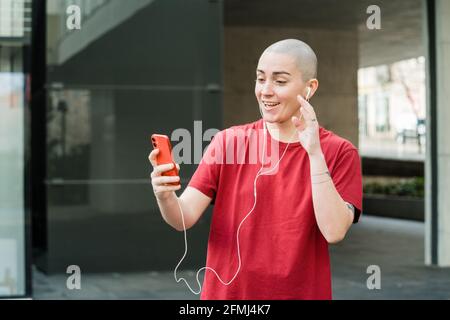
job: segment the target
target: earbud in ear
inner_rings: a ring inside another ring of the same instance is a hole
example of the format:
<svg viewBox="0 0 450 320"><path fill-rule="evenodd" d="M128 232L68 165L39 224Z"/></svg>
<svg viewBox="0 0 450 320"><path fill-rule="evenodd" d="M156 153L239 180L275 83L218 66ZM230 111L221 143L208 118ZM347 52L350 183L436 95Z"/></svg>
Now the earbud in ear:
<svg viewBox="0 0 450 320"><path fill-rule="evenodd" d="M311 87L306 88L308 89L308 92L306 96L306 100L308 100L311 92Z"/></svg>

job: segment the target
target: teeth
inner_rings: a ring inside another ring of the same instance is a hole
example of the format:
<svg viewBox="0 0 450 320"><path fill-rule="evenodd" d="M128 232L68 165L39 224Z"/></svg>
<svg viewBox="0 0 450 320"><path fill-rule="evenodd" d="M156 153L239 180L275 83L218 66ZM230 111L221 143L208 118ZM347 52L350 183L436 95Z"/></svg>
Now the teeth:
<svg viewBox="0 0 450 320"><path fill-rule="evenodd" d="M267 103L265 102L264 104L269 107L273 107L278 105L280 103Z"/></svg>

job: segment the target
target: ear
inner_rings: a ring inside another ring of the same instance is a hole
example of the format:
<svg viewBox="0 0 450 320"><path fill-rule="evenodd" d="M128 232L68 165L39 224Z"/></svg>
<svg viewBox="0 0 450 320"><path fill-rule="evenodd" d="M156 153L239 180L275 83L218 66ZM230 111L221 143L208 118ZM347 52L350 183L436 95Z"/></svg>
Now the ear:
<svg viewBox="0 0 450 320"><path fill-rule="evenodd" d="M307 96L309 97L305 100L311 99L313 97L319 86L319 81L317 79L313 78L308 81L308 85L307 89L309 94Z"/></svg>

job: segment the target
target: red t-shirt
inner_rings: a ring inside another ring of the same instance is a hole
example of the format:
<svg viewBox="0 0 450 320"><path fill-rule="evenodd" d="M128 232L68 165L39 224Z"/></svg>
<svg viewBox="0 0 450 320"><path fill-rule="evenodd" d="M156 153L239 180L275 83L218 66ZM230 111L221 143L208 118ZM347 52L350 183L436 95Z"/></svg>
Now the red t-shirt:
<svg viewBox="0 0 450 320"><path fill-rule="evenodd" d="M318 228L314 213L310 180L309 160L306 152L298 142L290 144L280 163L276 174L260 176L257 181L257 202L254 210L244 222L239 232L239 240L242 263L240 271L232 283L225 287L212 272L206 269L201 299L246 299L250 300L275 299L331 299L331 277L328 244ZM206 266L214 268L224 282L228 282L234 275L238 267L238 259L236 234L239 224L252 208L254 203L253 188L254 179L261 166L260 161L239 163L229 163L225 160L213 162L210 157L217 157L217 150L228 150L231 139L226 138L238 130L250 133L248 137L257 135L263 141L263 122L260 120L253 123L232 127L217 134L208 147L199 166L188 184L213 199L214 207L209 237ZM362 206L362 181L359 155L356 148L348 141L323 128L319 128L321 145L331 175L336 188L344 201L351 203L356 209L354 222L357 222ZM242 152L249 156L250 139L247 138L234 146L235 156ZM278 143L280 157L288 144L273 139L267 131L266 142L266 150L271 150L271 143ZM274 167L276 163L267 164L267 169Z"/></svg>

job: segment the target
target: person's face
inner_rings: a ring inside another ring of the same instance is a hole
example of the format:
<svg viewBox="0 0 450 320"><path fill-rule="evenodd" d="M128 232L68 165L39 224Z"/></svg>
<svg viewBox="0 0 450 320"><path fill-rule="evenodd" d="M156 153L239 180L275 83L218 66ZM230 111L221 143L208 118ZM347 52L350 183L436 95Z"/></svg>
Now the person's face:
<svg viewBox="0 0 450 320"><path fill-rule="evenodd" d="M293 57L289 55L285 54L266 52L260 58L256 72L255 94L260 108L262 112L264 121L271 122L282 123L290 120L293 115L298 115L300 106L296 96L300 94L305 98L306 92L306 83L303 81L301 73L297 66Z"/></svg>

